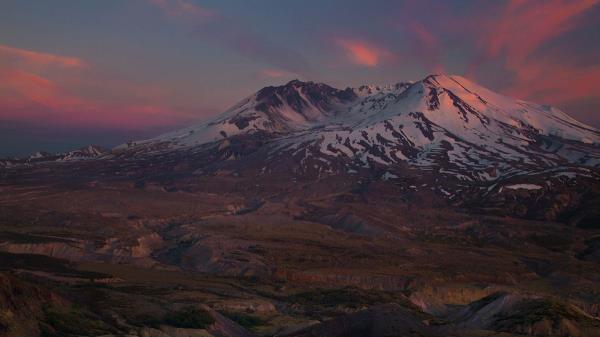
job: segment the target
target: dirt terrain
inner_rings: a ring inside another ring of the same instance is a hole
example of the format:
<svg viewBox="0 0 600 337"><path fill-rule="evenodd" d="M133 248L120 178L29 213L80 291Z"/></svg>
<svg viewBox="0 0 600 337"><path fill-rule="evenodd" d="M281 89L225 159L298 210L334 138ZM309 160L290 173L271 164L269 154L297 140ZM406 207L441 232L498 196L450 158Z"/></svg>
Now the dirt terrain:
<svg viewBox="0 0 600 337"><path fill-rule="evenodd" d="M298 181L284 185L274 177L197 176L172 179L149 179L142 185L136 179L98 176L78 181L55 174L67 168L59 167L49 173L31 172L28 179L4 176L0 204L0 243L2 274L0 330L5 336L41 335L45 336L114 335L151 336L424 336L504 336L528 334L544 336L595 336L600 330L600 289L597 228L583 228L559 222L520 219L458 209L427 193L397 193L394 186L378 182L356 189L357 182L340 178L313 182ZM246 189L252 182L257 190Z"/></svg>

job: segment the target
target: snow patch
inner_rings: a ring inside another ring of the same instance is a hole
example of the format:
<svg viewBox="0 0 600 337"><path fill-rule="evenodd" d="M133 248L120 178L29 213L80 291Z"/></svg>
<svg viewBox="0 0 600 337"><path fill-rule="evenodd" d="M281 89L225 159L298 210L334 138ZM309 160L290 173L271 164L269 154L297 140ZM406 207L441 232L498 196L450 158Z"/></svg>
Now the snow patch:
<svg viewBox="0 0 600 337"><path fill-rule="evenodd" d="M533 184L513 184L515 185L510 185L504 186L508 189L516 190L520 189L529 190L535 190L542 189L543 187L539 185Z"/></svg>

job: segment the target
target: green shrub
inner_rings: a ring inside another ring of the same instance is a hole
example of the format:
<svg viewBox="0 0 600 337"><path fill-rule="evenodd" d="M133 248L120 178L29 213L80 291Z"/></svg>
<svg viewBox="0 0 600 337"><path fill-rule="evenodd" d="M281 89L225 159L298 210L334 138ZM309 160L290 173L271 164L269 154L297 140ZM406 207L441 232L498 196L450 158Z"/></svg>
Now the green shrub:
<svg viewBox="0 0 600 337"><path fill-rule="evenodd" d="M161 323L162 323L161 319L149 314L140 314L133 317L129 318L128 317L128 322L133 325L138 326L145 327L149 327L158 329L159 328Z"/></svg>
<svg viewBox="0 0 600 337"><path fill-rule="evenodd" d="M243 313L237 312L222 312L223 315L245 328L252 329L258 326L265 325L265 321L259 317Z"/></svg>
<svg viewBox="0 0 600 337"><path fill-rule="evenodd" d="M177 311L173 311L166 314L164 318L165 323L174 327L184 328L188 328L203 329L209 326L214 323L214 319L212 317L207 311L190 306Z"/></svg>
<svg viewBox="0 0 600 337"><path fill-rule="evenodd" d="M102 321L95 318L92 314L76 308L47 307L45 310L45 318L44 323L47 325L42 328L43 335L48 336L82 336L108 334L114 332L107 324Z"/></svg>
<svg viewBox="0 0 600 337"><path fill-rule="evenodd" d="M304 305L316 305L328 307L342 306L352 308L359 308L363 306L396 302L406 302L403 298L395 294L383 291L369 290L365 290L349 287L338 289L317 289L292 295L287 298L288 302Z"/></svg>

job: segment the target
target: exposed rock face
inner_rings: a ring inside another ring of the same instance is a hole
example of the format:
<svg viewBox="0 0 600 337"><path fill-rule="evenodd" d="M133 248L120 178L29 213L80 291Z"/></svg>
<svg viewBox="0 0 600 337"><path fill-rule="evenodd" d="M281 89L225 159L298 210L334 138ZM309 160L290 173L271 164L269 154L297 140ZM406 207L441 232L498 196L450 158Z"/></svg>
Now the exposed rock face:
<svg viewBox="0 0 600 337"><path fill-rule="evenodd" d="M396 305L387 305L370 308L366 310L336 318L309 327L300 331L285 335L292 337L308 336L339 337L343 336L354 337L372 337L395 336L447 336L448 331L430 326L426 316L420 317L400 306Z"/></svg>
<svg viewBox="0 0 600 337"><path fill-rule="evenodd" d="M54 238L48 238L49 242L27 243L0 242L0 251L21 254L36 254L74 261L111 261L119 263L126 262L143 266L152 266L158 264L150 255L155 251L162 247L162 240L156 233L148 235L143 235L132 242L116 238L109 238L99 247L96 242L81 240L59 240L53 242Z"/></svg>
<svg viewBox="0 0 600 337"><path fill-rule="evenodd" d="M587 316L575 308L541 299L532 299L517 295L497 293L467 305L446 319L453 324L437 322L433 317L416 313L398 305L375 306L365 310L335 318L322 323L309 326L299 331L291 332L284 336L320 336L324 337L345 336L366 336L371 337L390 336L481 336L496 331L506 332L508 336L517 335L550 336L595 336L600 326L600 321Z"/></svg>
<svg viewBox="0 0 600 337"><path fill-rule="evenodd" d="M54 243L5 243L0 246L0 250L12 253L31 254L37 254L73 260L83 260L85 253L81 246L76 243L52 242Z"/></svg>
<svg viewBox="0 0 600 337"><path fill-rule="evenodd" d="M44 314L43 310L45 306L52 305L62 306L68 304L65 300L56 294L43 288L23 281L8 274L0 273L0 334L7 337L36 336L41 332L37 321L43 319Z"/></svg>
<svg viewBox="0 0 600 337"><path fill-rule="evenodd" d="M194 243L186 250L182 254L181 258L185 261L182 267L202 272L241 277L258 277L262 278L272 275L271 269L261 256L248 251L248 247L252 245L252 242L237 241L227 237L209 236L200 239Z"/></svg>
<svg viewBox="0 0 600 337"><path fill-rule="evenodd" d="M204 309L208 311L216 322L207 329L209 333L216 337L255 337L255 335L251 333L236 323L228 319L219 313L212 309L204 305Z"/></svg>
<svg viewBox="0 0 600 337"><path fill-rule="evenodd" d="M265 88L245 99L214 120L116 149L115 153L120 160L129 161L133 158L160 165L159 161L187 162L183 166L179 163L176 170L188 171L187 167L197 175L230 174L237 177L257 175L275 175L289 179L324 179L335 176L366 181L385 181L421 195L426 192L449 203L473 210L527 218L593 223L598 217L588 213L584 200L598 197L600 154L600 134L598 130L576 121L558 109L504 97L459 76L432 75L420 81L383 87L372 86L341 90L319 83L294 81L282 86ZM422 177L416 186L406 178L417 175Z"/></svg>

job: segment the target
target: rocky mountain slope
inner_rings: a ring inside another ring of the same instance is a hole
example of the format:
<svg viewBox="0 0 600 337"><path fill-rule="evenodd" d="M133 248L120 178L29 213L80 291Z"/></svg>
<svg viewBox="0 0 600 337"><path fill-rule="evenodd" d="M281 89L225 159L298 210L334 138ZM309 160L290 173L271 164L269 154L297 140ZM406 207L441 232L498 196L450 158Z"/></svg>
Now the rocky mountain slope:
<svg viewBox="0 0 600 337"><path fill-rule="evenodd" d="M332 161L341 158L363 166L374 164L391 166L404 162L421 167L447 166L447 172L466 180L490 180L494 177L487 174L465 175L463 171L495 167L497 176L510 174L516 169L525 170L537 167L556 167L573 165L597 168L600 164L599 150L600 132L575 120L556 108L511 99L492 92L459 76L435 75L414 83L400 83L385 87L364 87L339 90L320 83L293 81L281 87L268 87L245 99L214 120L160 136L147 141L130 143L129 146L153 149L158 144L168 143L167 149L192 147L233 137L267 133L275 138L271 145L271 155L276 156L278 152L291 152L318 159L323 170L332 168Z"/></svg>
<svg viewBox="0 0 600 337"><path fill-rule="evenodd" d="M572 214L578 213L576 221L593 222L597 215L581 214L582 200L597 200L600 162L600 131L581 123L556 108L513 99L495 93L459 76L433 75L417 82L403 82L388 86L366 86L341 90L320 83L292 81L282 86L265 88L245 99L215 119L151 139L124 144L113 150L114 156L124 160L144 159L150 162L167 157L176 162L183 158L199 158L190 164L194 174L214 174L225 169L239 175L245 172L261 175L277 175L293 179L322 179L333 176L344 176L365 181L388 181L406 191L433 193L438 197L470 209L488 210L518 216L552 219L573 219Z"/></svg>

